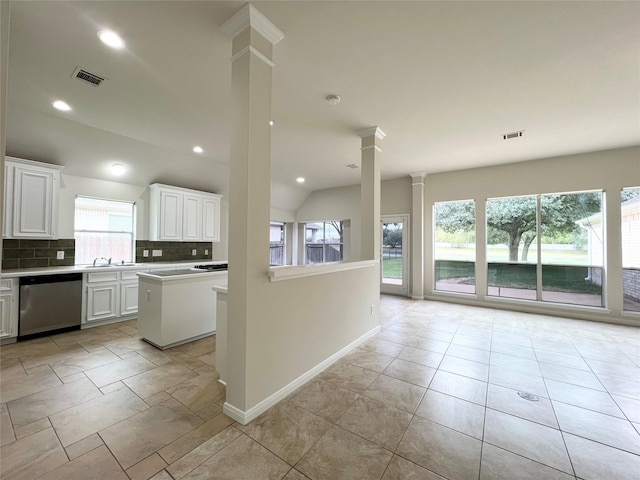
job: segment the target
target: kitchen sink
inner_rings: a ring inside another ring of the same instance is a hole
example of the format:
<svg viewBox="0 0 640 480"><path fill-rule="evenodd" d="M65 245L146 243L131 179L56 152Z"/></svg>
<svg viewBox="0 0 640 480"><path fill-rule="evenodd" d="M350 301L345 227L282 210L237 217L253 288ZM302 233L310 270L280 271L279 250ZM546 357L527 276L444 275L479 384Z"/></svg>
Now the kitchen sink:
<svg viewBox="0 0 640 480"><path fill-rule="evenodd" d="M109 264L91 265L86 265L85 268L91 268L89 269L96 268L119 267L134 266L142 265L143 264L134 263L113 263Z"/></svg>

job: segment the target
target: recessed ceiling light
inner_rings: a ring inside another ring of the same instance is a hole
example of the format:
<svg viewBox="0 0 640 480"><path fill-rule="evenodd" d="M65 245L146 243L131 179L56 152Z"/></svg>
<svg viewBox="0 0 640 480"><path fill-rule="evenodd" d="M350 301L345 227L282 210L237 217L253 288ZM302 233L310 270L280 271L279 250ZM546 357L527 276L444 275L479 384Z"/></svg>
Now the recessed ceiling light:
<svg viewBox="0 0 640 480"><path fill-rule="evenodd" d="M61 100L57 100L52 103L53 107L61 111L69 111L73 109L65 102Z"/></svg>
<svg viewBox="0 0 640 480"><path fill-rule="evenodd" d="M119 164L115 163L117 164L113 164L111 168L113 174L119 176L124 174L126 170L126 169L123 164Z"/></svg>
<svg viewBox="0 0 640 480"><path fill-rule="evenodd" d="M303 177L298 177L297 179L296 177L296 182L299 183L303 183L305 182L305 178Z"/></svg>
<svg viewBox="0 0 640 480"><path fill-rule="evenodd" d="M270 120L269 123L270 126L273 126L275 122L272 120Z"/></svg>
<svg viewBox="0 0 640 480"><path fill-rule="evenodd" d="M194 152L197 153L203 153L203 151L204 151L202 147L198 146L194 146L193 149Z"/></svg>
<svg viewBox="0 0 640 480"><path fill-rule="evenodd" d="M101 41L108 46L115 49L121 49L125 46L124 42L120 36L114 32L110 30L101 30L98 34Z"/></svg>

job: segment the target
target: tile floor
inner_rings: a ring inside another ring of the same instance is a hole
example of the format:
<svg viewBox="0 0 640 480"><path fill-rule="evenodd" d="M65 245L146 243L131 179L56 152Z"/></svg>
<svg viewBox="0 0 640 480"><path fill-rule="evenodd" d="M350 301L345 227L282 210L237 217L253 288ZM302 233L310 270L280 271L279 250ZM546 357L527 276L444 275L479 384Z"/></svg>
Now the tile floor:
<svg viewBox="0 0 640 480"><path fill-rule="evenodd" d="M134 321L38 339L0 347L0 477L6 479L263 479L397 480L404 479L585 479L640 479L640 328L636 328L383 296L381 303L382 331L250 424L243 427L221 413L225 393L214 367L215 336L165 351L156 350L139 339ZM534 394L536 402L521 398L517 392Z"/></svg>

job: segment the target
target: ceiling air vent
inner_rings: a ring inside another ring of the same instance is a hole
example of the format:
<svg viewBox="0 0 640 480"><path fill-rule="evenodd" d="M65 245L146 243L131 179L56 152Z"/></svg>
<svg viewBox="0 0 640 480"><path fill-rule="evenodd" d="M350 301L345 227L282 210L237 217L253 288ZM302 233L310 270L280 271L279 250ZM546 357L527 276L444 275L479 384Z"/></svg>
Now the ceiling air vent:
<svg viewBox="0 0 640 480"><path fill-rule="evenodd" d="M502 136L504 140L511 139L515 138L522 137L524 133L524 129L523 131L519 131L508 133L503 134Z"/></svg>
<svg viewBox="0 0 640 480"><path fill-rule="evenodd" d="M72 76L81 80L91 85L96 87L100 85L105 79L105 78L87 71L78 67L74 72Z"/></svg>

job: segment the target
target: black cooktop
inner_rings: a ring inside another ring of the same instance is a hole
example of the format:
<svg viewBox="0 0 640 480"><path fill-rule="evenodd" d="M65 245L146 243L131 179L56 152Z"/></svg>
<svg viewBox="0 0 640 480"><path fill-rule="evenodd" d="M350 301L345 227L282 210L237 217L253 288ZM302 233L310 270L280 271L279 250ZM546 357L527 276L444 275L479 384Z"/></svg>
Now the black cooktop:
<svg viewBox="0 0 640 480"><path fill-rule="evenodd" d="M228 270L228 265L227 263L223 263L221 264L207 264L195 265L194 268L209 271L223 271Z"/></svg>

